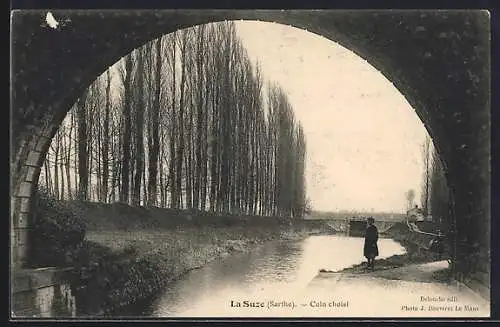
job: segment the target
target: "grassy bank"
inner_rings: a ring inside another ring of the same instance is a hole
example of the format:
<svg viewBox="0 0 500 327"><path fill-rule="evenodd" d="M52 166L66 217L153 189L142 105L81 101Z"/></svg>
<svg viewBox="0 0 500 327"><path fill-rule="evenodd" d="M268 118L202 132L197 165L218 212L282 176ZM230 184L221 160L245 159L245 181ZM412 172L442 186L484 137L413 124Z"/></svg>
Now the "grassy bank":
<svg viewBox="0 0 500 327"><path fill-rule="evenodd" d="M420 248L424 245L427 245L430 240L430 237L423 235L410 232L405 223L397 223L380 236L391 238L401 244L406 249L406 253L401 255L396 255L383 259L377 259L375 263L375 270L381 270L397 268L413 264L418 264L431 262L439 260L444 260L447 258L446 251L442 255ZM357 273L366 273L366 262L352 266L342 270L342 272ZM450 271L447 268L446 270L436 272L434 277L436 281L448 281L451 277ZM427 230L431 227L427 226Z"/></svg>
<svg viewBox="0 0 500 327"><path fill-rule="evenodd" d="M73 213L86 227L85 238L78 246L67 253L65 265L73 266L75 270L72 283L80 308L84 308L87 313L93 315L106 314L150 296L158 290L192 270L202 267L213 260L234 253L249 251L268 241L281 240L300 239L309 235L326 233L330 230L321 222L283 219L267 217L235 216L226 216L190 211L179 211L155 208L136 208L121 204L110 205L93 203L72 202L64 203L64 207Z"/></svg>
<svg viewBox="0 0 500 327"><path fill-rule="evenodd" d="M86 293L96 299L96 290L100 293L99 298L103 300L99 305L99 309L105 312L110 312L152 295L155 291L180 277L191 270L202 267L212 260L235 253L248 251L270 240L301 238L307 235L307 231L301 230L283 232L258 228L230 227L232 228L189 229L178 231L163 230L158 231L144 230L136 232L125 232L121 231L107 232L88 232L88 241L92 246L110 249L107 253L93 253L87 261L94 270L90 272L80 269L84 274L78 278L84 280L87 287L82 293ZM88 303L86 308L91 308L92 304Z"/></svg>

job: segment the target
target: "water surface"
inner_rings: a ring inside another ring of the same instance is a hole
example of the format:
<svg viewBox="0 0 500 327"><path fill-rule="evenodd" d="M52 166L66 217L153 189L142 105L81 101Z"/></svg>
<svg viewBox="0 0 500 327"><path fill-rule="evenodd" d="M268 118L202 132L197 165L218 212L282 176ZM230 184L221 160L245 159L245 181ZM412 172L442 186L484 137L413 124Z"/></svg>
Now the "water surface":
<svg viewBox="0 0 500 327"><path fill-rule="evenodd" d="M248 253L234 255L214 261L205 267L190 272L160 292L157 297L144 307L120 314L119 315L164 317L183 316L204 316L217 315L217 310L228 310L233 300L233 306L242 301L258 302L262 299L271 299L276 298L276 302L292 298L301 292L318 273L319 269L339 270L361 262L365 260L362 255L363 245L363 238L339 236L312 236L300 241L280 241L270 242ZM390 239L379 239L379 245L380 259L397 254L402 254L406 251L400 244Z"/></svg>

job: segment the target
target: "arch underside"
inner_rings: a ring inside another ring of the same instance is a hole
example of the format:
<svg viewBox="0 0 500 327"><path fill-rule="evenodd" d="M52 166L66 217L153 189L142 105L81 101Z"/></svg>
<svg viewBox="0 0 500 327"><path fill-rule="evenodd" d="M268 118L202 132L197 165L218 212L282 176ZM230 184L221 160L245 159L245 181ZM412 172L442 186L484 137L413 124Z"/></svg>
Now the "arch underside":
<svg viewBox="0 0 500 327"><path fill-rule="evenodd" d="M466 243L479 242L486 252L490 246L490 135L489 16L483 11L295 11L265 11L259 10L229 11L63 11L52 11L56 18L71 20L58 31L42 25L46 11L16 12L12 18L12 150L11 154L13 255L18 259L24 256L23 244L27 241L23 229L29 230L31 199L50 142L66 114L83 90L110 66L132 50L155 38L179 29L210 22L225 20L259 20L290 25L318 34L338 43L358 54L385 75L406 98L428 130L442 158L453 199L453 213L457 221L458 238Z"/></svg>

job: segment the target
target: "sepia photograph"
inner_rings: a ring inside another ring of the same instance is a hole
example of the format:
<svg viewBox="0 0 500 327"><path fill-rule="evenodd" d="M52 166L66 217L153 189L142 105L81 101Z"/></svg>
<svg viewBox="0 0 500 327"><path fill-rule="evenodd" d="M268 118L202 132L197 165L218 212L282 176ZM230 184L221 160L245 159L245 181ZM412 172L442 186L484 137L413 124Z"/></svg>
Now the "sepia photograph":
<svg viewBox="0 0 500 327"><path fill-rule="evenodd" d="M247 10L18 9L10 14L10 320L83 320L205 318L489 318L491 273L491 102L490 13L486 10Z"/></svg>

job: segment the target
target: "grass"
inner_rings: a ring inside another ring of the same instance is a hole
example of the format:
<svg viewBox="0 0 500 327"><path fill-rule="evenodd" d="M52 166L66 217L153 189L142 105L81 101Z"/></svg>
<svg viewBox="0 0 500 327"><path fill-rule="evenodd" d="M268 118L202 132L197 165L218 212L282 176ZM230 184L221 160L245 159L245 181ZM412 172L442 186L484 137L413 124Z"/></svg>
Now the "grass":
<svg viewBox="0 0 500 327"><path fill-rule="evenodd" d="M281 226L287 223L288 219L284 218L264 217L245 215L234 215L210 212L199 211L193 209L185 210L151 207L135 207L121 203L108 204L92 202L67 201L66 204L72 211L76 213L84 219L88 230L126 230L130 231L139 230L147 230L166 229L173 230L177 229L194 228L203 229L209 227L261 226L266 226L270 228Z"/></svg>
<svg viewBox="0 0 500 327"><path fill-rule="evenodd" d="M272 230L260 227L233 227L229 228L206 228L202 229L194 228L179 230L155 230L123 231L88 231L86 239L89 241L109 249L115 253L130 253L134 260L152 260L163 264L165 269L169 271L175 278L188 271L199 267L218 257L225 256L234 252L243 252L248 251L267 241L282 239L294 239L304 237L310 234L309 230L299 229L284 231L276 229Z"/></svg>
<svg viewBox="0 0 500 327"><path fill-rule="evenodd" d="M237 227L225 228L207 228L203 229L193 228L188 228L180 230L154 230L120 231L88 231L86 238L88 240L109 248L116 252L133 249L137 258L146 257L150 255L160 255L170 259L178 258L179 260L198 261L198 257L205 258L207 254L216 252L221 253L225 252L229 253L236 250L242 250L250 246L269 240L280 238L279 232L275 231L266 230L262 228L251 228Z"/></svg>

